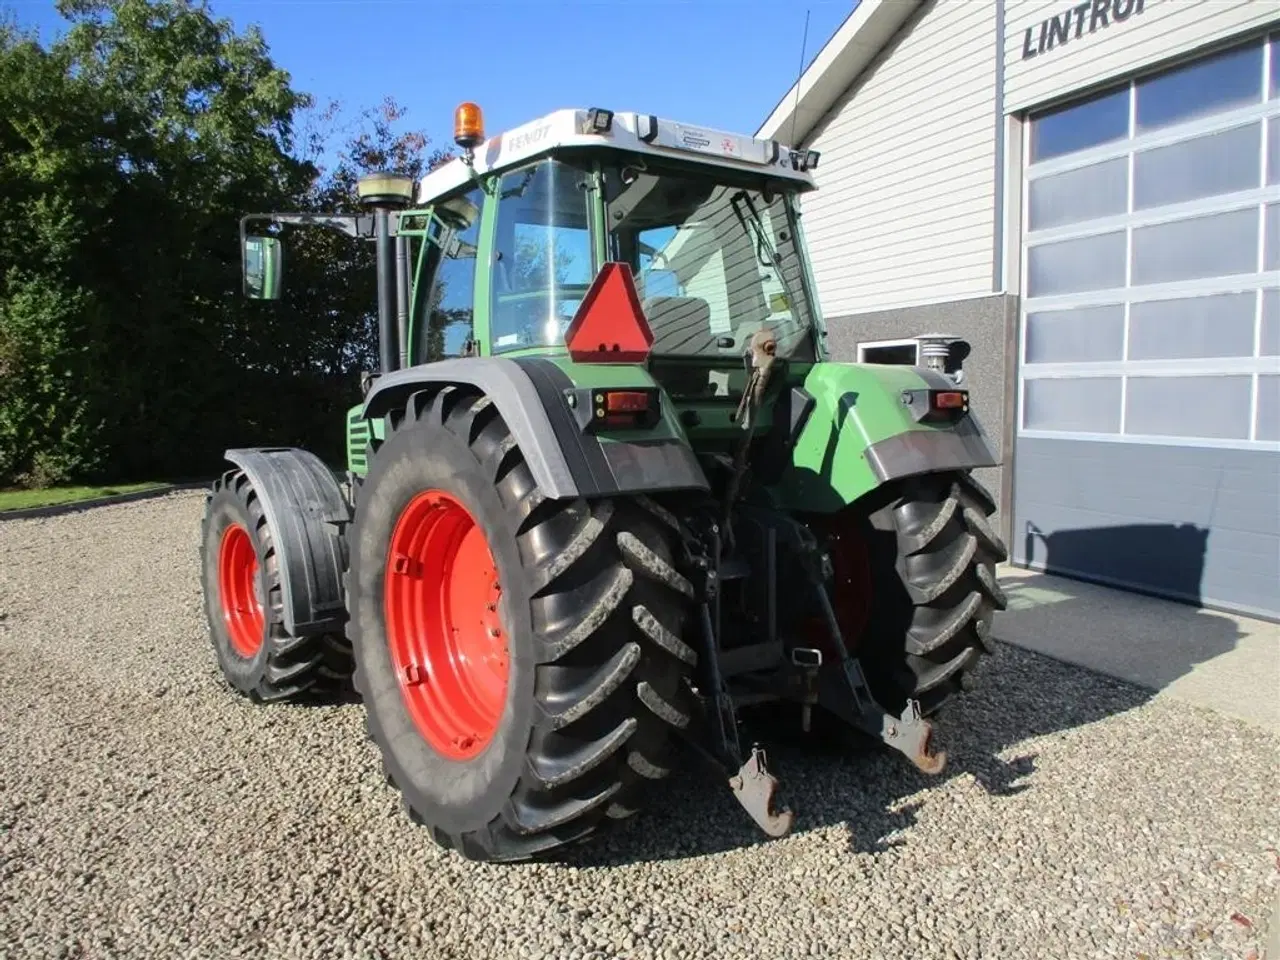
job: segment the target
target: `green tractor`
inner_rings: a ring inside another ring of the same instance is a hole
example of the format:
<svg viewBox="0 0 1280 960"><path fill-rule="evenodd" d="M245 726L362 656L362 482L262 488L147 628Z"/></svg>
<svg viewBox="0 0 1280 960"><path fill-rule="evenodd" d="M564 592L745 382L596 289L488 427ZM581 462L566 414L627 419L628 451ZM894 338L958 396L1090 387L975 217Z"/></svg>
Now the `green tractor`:
<svg viewBox="0 0 1280 960"><path fill-rule="evenodd" d="M228 449L229 470L212 486L203 523L204 594L213 643L228 685L258 703L329 693L352 684L364 703L368 732L410 815L440 844L474 860L519 861L586 840L636 812L671 769L681 740L722 770L735 797L768 836L786 835L794 819L739 715L763 704L794 704L797 727L867 733L931 774L946 762L931 742L931 719L988 649L993 613L1006 605L994 572L1007 553L990 520L997 507L971 471L997 463L971 410L961 367L967 344L935 337L919 366L831 362L802 233L798 198L814 188L815 152L634 113L567 109L486 140L478 106L459 106L454 135L464 154L416 181L388 172L361 180L362 215L261 214L240 223L246 295L278 297L284 264L279 236L246 234L248 221L322 225L377 244L380 371L368 373L346 423L348 463L338 472L300 448Z"/></svg>

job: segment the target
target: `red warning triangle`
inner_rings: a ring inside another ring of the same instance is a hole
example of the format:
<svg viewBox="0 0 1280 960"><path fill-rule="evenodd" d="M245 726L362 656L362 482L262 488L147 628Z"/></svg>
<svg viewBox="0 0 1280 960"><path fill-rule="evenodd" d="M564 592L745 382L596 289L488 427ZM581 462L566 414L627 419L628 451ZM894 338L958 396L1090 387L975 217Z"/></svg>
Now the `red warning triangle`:
<svg viewBox="0 0 1280 960"><path fill-rule="evenodd" d="M605 262L577 310L565 334L565 341L571 357L575 362L594 363L642 363L647 357L655 339L644 315L630 266L621 262Z"/></svg>

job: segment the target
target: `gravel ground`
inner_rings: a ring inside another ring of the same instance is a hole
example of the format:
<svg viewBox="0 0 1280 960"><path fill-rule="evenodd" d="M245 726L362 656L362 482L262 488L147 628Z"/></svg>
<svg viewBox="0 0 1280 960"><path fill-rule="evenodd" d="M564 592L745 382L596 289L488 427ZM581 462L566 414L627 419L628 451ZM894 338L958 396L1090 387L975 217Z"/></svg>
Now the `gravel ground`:
<svg viewBox="0 0 1280 960"><path fill-rule="evenodd" d="M362 732L361 706L255 708L229 695L216 672L202 621L197 548L201 493L188 493L59 517L0 524L0 957L609 957L1117 957L1246 957L1260 955L1280 874L1276 739L1263 732L1007 646L991 660L976 690L950 712L939 734L952 759L944 776L928 780L886 756L775 748L771 757L799 814L794 833L765 843L723 787L694 767L672 782L667 800L573 863L485 868L441 851L404 817Z"/></svg>

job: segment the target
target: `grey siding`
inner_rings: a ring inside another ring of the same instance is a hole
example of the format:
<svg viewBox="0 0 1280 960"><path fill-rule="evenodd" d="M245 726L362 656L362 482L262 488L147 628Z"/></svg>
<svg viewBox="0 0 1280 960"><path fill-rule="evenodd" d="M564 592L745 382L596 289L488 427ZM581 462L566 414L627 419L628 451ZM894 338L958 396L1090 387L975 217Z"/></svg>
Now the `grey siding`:
<svg viewBox="0 0 1280 960"><path fill-rule="evenodd" d="M1109 20L1090 34L1086 25L1079 39L1073 33L1066 44L1023 60L1022 53L1027 28L1033 29L1033 44L1038 44L1040 22L1067 13L1074 5L1067 0L1006 0L1005 63L1005 110L1016 112L1161 63L1184 51L1213 43L1268 24L1280 23L1280 3L1262 0L1123 0L1120 10L1135 10L1121 23Z"/></svg>
<svg viewBox="0 0 1280 960"><path fill-rule="evenodd" d="M1280 454L1264 451L1019 437L1014 458L1014 480L1017 492L1012 547L1015 562L1054 572L1269 619L1280 619Z"/></svg>
<svg viewBox="0 0 1280 960"><path fill-rule="evenodd" d="M813 252L815 278L825 314L834 316L991 294L995 236L997 23L995 4L965 0L927 0L804 141L823 155L815 175L820 189L803 200L805 231Z"/></svg>
<svg viewBox="0 0 1280 960"><path fill-rule="evenodd" d="M1016 298L997 296L955 302L873 312L829 319L829 345L836 361L856 362L859 344L873 341L903 339L929 332L940 332L963 337L972 345L972 353L964 365L972 408L1003 466L976 470L975 475L1005 507L997 516L998 529L1009 531L1004 519L1008 516L1007 498L1011 493L1007 434L1011 429L1012 373L1011 366L1017 310Z"/></svg>

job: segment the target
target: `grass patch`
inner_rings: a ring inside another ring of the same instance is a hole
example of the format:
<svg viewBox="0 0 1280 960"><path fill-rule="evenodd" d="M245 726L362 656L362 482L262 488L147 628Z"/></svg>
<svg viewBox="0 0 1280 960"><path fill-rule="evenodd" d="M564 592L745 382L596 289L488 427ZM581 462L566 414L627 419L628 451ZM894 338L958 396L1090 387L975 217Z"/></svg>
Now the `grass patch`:
<svg viewBox="0 0 1280 960"><path fill-rule="evenodd" d="M156 482L98 486L70 486L39 489L14 489L0 490L0 512L74 503L112 496L163 488L167 484Z"/></svg>

